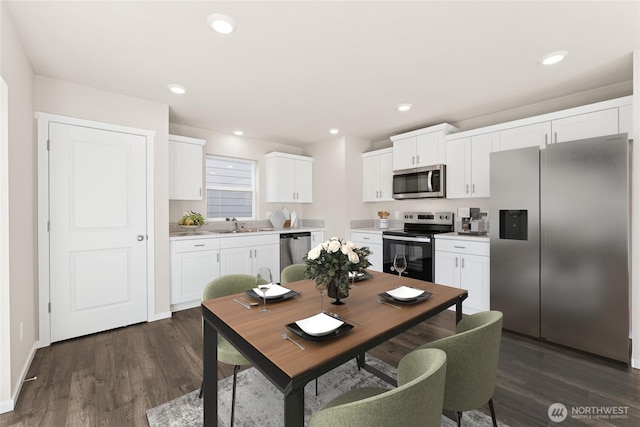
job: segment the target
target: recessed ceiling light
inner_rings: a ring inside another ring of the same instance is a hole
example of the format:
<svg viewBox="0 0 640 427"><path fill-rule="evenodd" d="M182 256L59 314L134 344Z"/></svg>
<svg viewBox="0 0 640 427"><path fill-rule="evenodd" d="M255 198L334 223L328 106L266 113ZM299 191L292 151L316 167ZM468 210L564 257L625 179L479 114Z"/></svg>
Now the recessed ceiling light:
<svg viewBox="0 0 640 427"><path fill-rule="evenodd" d="M408 103L398 104L397 108L399 111L404 112L410 110L412 106L413 105Z"/></svg>
<svg viewBox="0 0 640 427"><path fill-rule="evenodd" d="M329 128L329 133L332 134L337 134L339 133L339 129L335 128L331 128L330 130Z"/></svg>
<svg viewBox="0 0 640 427"><path fill-rule="evenodd" d="M223 14L214 13L207 17L207 22L210 27L217 32L223 34L230 34L235 30L237 26L234 20L228 16Z"/></svg>
<svg viewBox="0 0 640 427"><path fill-rule="evenodd" d="M544 56L540 59L540 62L544 65L551 65L557 63L561 61L565 58L568 53L567 51L557 51L548 54Z"/></svg>
<svg viewBox="0 0 640 427"><path fill-rule="evenodd" d="M180 85L174 84L169 84L168 87L170 91L176 94L180 94L181 95L186 93L186 88Z"/></svg>
<svg viewBox="0 0 640 427"><path fill-rule="evenodd" d="M238 136L242 136L243 135L243 131L241 130L238 130L234 131L234 134Z"/></svg>

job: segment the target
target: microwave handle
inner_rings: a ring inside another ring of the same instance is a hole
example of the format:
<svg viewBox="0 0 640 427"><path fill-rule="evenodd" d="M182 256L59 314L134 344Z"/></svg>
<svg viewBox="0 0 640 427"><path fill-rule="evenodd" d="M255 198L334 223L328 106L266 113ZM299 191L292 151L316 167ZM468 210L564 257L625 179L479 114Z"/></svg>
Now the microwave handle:
<svg viewBox="0 0 640 427"><path fill-rule="evenodd" d="M433 172L434 171L429 171L427 176L427 180L428 190L429 192L433 192L432 178Z"/></svg>

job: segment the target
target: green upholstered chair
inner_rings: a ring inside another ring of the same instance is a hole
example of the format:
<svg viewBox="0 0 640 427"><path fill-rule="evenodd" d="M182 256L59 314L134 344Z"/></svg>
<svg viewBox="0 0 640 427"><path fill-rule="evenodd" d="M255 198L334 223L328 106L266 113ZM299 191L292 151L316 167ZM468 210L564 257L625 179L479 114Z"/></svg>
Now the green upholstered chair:
<svg viewBox="0 0 640 427"><path fill-rule="evenodd" d="M334 399L323 408L312 415L308 423L308 427L324 426L329 427L340 426L359 427L382 426L423 427L440 426L443 400L445 373L447 362L445 353L434 348L411 352L400 361L398 368L398 387L390 390L371 387L352 390Z"/></svg>
<svg viewBox="0 0 640 427"><path fill-rule="evenodd" d="M256 276L240 274L233 274L220 277L211 281L205 288L203 292L203 301L243 292L256 287L257 280ZM251 364L248 360L225 339L218 335L217 346L217 360L227 364L234 365L231 414L231 426L233 426L234 420L236 389L237 374L241 366ZM202 397L203 389L201 386L200 397Z"/></svg>
<svg viewBox="0 0 640 427"><path fill-rule="evenodd" d="M306 279L305 274L306 268L307 268L305 264L293 264L288 266L283 269L280 276L280 280L282 285L293 282Z"/></svg>
<svg viewBox="0 0 640 427"><path fill-rule="evenodd" d="M492 399L495 387L502 327L503 314L497 310L478 313L464 317L456 326L456 334L418 347L416 350L435 348L445 351L447 355L447 366L445 390L443 408L456 413L458 426L461 422L462 412L478 408L488 402L494 427L497 425Z"/></svg>

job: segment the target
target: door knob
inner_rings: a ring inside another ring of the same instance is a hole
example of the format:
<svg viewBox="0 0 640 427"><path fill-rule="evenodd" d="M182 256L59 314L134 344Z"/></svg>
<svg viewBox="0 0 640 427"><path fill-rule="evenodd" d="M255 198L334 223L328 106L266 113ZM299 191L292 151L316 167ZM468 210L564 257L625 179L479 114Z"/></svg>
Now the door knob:
<svg viewBox="0 0 640 427"><path fill-rule="evenodd" d="M138 241L142 241L144 240L144 236L142 235L138 235L137 238Z"/></svg>

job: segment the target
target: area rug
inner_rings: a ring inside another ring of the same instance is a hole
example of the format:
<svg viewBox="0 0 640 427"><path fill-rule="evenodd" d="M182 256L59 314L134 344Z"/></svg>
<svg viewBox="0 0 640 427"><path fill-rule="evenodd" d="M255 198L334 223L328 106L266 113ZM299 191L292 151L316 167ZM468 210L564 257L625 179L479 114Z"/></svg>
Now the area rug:
<svg viewBox="0 0 640 427"><path fill-rule="evenodd" d="M234 425L240 427L281 427L283 422L283 394L277 389L255 368L250 368L238 374L237 392ZM305 424L313 412L318 410L334 398L350 389L368 386L391 388L389 384L366 371L357 369L356 362L352 361L341 366L318 378L318 396L315 395L315 381L308 383L305 388ZM202 400L198 398L199 389L185 395L146 411L150 427L189 427L202 426L203 405ZM230 413L232 382L232 376L218 382L218 426L230 426ZM469 411L464 413L462 422L465 427L488 427L492 425L491 418L478 411ZM371 356L367 356L367 363L394 378L398 375L395 368ZM455 422L443 416L442 426L455 427ZM499 426L508 427L499 422Z"/></svg>

